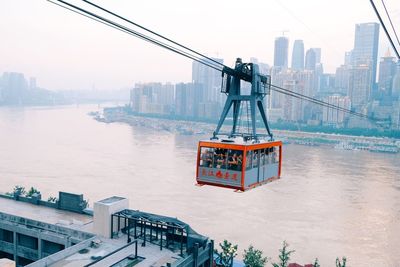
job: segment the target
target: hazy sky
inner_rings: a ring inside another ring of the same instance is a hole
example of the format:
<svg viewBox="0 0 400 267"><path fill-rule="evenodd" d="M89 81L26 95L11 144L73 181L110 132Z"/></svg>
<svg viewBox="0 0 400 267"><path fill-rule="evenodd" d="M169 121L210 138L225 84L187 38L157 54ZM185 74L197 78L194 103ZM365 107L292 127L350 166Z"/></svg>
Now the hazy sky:
<svg viewBox="0 0 400 267"><path fill-rule="evenodd" d="M203 0L199 1L187 0L144 0L140 1L126 0L92 0L97 3L156 31L210 56L216 56L224 58L226 64L232 65L237 56L247 60L252 56L272 66L274 38L282 34L282 30L288 30L285 34L290 39L289 62L294 39L303 39L306 49L313 47L321 47L324 67L327 72L334 72L336 67L343 63L344 52L352 49L354 40L354 26L357 23L378 21L368 0L261 0L247 1L225 0ZM147 82L152 81L169 82L191 81L191 61L185 58L83 17L61 8L45 0L0 0L0 72L9 71L23 72L28 76L37 77L39 86L49 89L85 89L94 87L98 89L117 89L130 86L135 82ZM400 6L397 0L384 1L400 34ZM389 45L381 27L380 32L380 52L382 55ZM76 0L68 1L84 6L83 2Z"/></svg>

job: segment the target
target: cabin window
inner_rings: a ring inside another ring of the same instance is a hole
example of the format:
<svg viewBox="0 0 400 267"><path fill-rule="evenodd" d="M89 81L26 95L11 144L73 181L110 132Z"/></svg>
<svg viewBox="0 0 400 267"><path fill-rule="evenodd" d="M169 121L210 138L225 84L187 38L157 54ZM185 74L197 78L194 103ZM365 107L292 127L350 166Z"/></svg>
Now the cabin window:
<svg viewBox="0 0 400 267"><path fill-rule="evenodd" d="M253 155L253 151L247 151L246 158L246 170L248 170L252 168L252 161Z"/></svg>
<svg viewBox="0 0 400 267"><path fill-rule="evenodd" d="M227 165L229 170L241 171L242 169L243 156L243 152L239 150L228 150Z"/></svg>
<svg viewBox="0 0 400 267"><path fill-rule="evenodd" d="M257 168L259 163L258 162L259 158L259 154L260 150L255 150L253 151L253 155L252 159L253 157L252 164L253 168Z"/></svg>
<svg viewBox="0 0 400 267"><path fill-rule="evenodd" d="M227 149L217 148L216 148L214 152L214 167L220 169L226 169L227 167L227 161L228 151Z"/></svg>
<svg viewBox="0 0 400 267"><path fill-rule="evenodd" d="M278 163L279 161L280 156L279 155L280 152L279 147L274 147L274 163Z"/></svg>
<svg viewBox="0 0 400 267"><path fill-rule="evenodd" d="M261 149L260 152L260 166L264 166L266 164L265 149Z"/></svg>
<svg viewBox="0 0 400 267"><path fill-rule="evenodd" d="M212 168L213 166L213 162L214 148L206 147L201 147L200 164L200 166L204 167L208 167Z"/></svg>

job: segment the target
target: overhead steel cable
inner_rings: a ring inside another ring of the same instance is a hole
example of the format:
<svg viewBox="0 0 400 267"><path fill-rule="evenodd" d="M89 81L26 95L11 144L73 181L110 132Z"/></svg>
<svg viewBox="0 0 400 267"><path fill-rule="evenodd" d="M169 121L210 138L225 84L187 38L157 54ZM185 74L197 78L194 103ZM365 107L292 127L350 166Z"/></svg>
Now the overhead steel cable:
<svg viewBox="0 0 400 267"><path fill-rule="evenodd" d="M393 49L396 54L397 57L400 61L400 55L386 27L385 24L382 19L379 13L373 0L370 0L370 2L384 30L387 37L388 38L391 45Z"/></svg>
<svg viewBox="0 0 400 267"><path fill-rule="evenodd" d="M360 117L376 122L376 120L372 118L367 115L360 113L338 106L319 100L318 99L309 97L295 92L275 85L270 85L276 89L270 89L286 95L288 95L298 99L303 100L322 106L333 109L356 116Z"/></svg>
<svg viewBox="0 0 400 267"><path fill-rule="evenodd" d="M155 39L108 19L62 0L55 0L65 5L59 4L50 0L46 0L52 3L84 16L111 27L161 47L186 57L221 72L223 72L222 66L231 69L227 66L217 61L211 59L201 54L163 36L151 31L152 33L181 47L190 51L191 53L187 52ZM275 85L271 85L273 91L303 100L319 105L329 108L334 109L356 116L375 121L374 119L367 116L367 115L355 112L308 96L300 94L295 92ZM147 28L131 21L127 20L134 25L150 32ZM88 3L91 3L86 0L81 0ZM195 52L198 56L191 54ZM217 66L212 62L220 64ZM99 10L103 8L98 6ZM66 5L71 8L66 7ZM119 16L115 14L114 16Z"/></svg>
<svg viewBox="0 0 400 267"><path fill-rule="evenodd" d="M315 98L309 97L299 93L274 85L272 85L270 86L275 88L275 91L283 91L288 94L289 94L298 98L301 98L302 100L306 100L311 102L329 107L337 109L341 111L351 113L354 115L361 116L366 118L368 117L364 114L355 112L348 109L343 108L326 102L320 100Z"/></svg>
<svg viewBox="0 0 400 267"><path fill-rule="evenodd" d="M87 0L82 0L82 1L95 7L122 20L131 24L150 33L180 47L185 49L202 57L214 63L223 67L225 67L226 66L222 63L217 61L205 55L190 48L162 35L150 29L132 21L113 12L100 6L93 3Z"/></svg>
<svg viewBox="0 0 400 267"><path fill-rule="evenodd" d="M400 41L395 28L393 24L391 19L390 14L389 14L385 4L384 0L381 0L383 6L387 16L391 25L393 31L395 35L397 41L400 47Z"/></svg>
<svg viewBox="0 0 400 267"><path fill-rule="evenodd" d="M157 45L166 49L174 52L186 57L203 64L218 71L222 71L219 66L213 65L213 63L204 60L172 46L164 43L153 38L147 36L134 30L103 17L93 13L89 11L67 2L60 0L55 0L65 5L57 5L70 10L72 9L65 7L68 6L80 12L74 12L79 14L92 19L98 22L102 21L104 25L105 24L112 27L139 38L151 43ZM55 4L52 0L46 0L54 4Z"/></svg>

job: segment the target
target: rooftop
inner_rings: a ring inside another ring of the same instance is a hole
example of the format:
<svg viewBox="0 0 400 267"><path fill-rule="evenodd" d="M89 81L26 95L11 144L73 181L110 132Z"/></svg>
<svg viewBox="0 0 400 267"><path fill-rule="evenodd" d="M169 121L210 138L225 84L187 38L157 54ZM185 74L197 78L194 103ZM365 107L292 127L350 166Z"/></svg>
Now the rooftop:
<svg viewBox="0 0 400 267"><path fill-rule="evenodd" d="M114 196L98 201L99 202L105 204L111 204L122 200L126 198L121 197Z"/></svg>
<svg viewBox="0 0 400 267"><path fill-rule="evenodd" d="M209 259L210 251L213 251L213 243L208 242L208 238L202 236L193 231L190 226L175 218L126 209L129 202L124 198L115 196L99 201L101 210L94 209L95 216L57 209L61 206L53 203L49 208L46 203L32 204L30 199L24 198L21 202L1 194L0 201L0 230L4 229L5 233L9 233L24 236L24 243L16 243L15 238L4 236L0 242L0 252L4 251L17 258L17 264L22 256L31 261L27 266L32 267L51 266L55 267L86 266L96 267L101 266L111 266L116 267L133 266L142 267L149 266L158 267L165 266L169 263L178 267L194 261L192 249L197 249L198 267ZM111 228L113 229L112 238L109 238ZM27 265L21 261L19 265ZM116 207L119 211L115 212Z"/></svg>
<svg viewBox="0 0 400 267"><path fill-rule="evenodd" d="M8 214L33 220L39 221L50 224L58 225L82 231L93 233L93 217L89 215L75 213L73 212L56 209L40 205L36 205L24 202L16 201L12 199L0 198L0 212Z"/></svg>

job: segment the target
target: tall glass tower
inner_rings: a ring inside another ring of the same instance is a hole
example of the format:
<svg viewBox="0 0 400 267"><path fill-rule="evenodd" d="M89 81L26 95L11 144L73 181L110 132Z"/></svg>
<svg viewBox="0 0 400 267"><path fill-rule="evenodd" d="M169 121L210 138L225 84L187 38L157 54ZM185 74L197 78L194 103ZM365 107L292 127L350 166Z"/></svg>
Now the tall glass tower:
<svg viewBox="0 0 400 267"><path fill-rule="evenodd" d="M371 88L376 88L377 59L378 48L379 32L379 23L363 23L361 24L356 24L355 29L355 37L354 48L352 52L352 58L354 67L361 64L368 64L371 68Z"/></svg>
<svg viewBox="0 0 400 267"><path fill-rule="evenodd" d="M287 68L288 66L288 38L287 38L283 36L282 37L278 37L275 39L274 56L274 66L277 67Z"/></svg>
<svg viewBox="0 0 400 267"><path fill-rule="evenodd" d="M304 68L304 45L303 40L295 40L293 48L292 57L291 68L294 70L303 70Z"/></svg>

